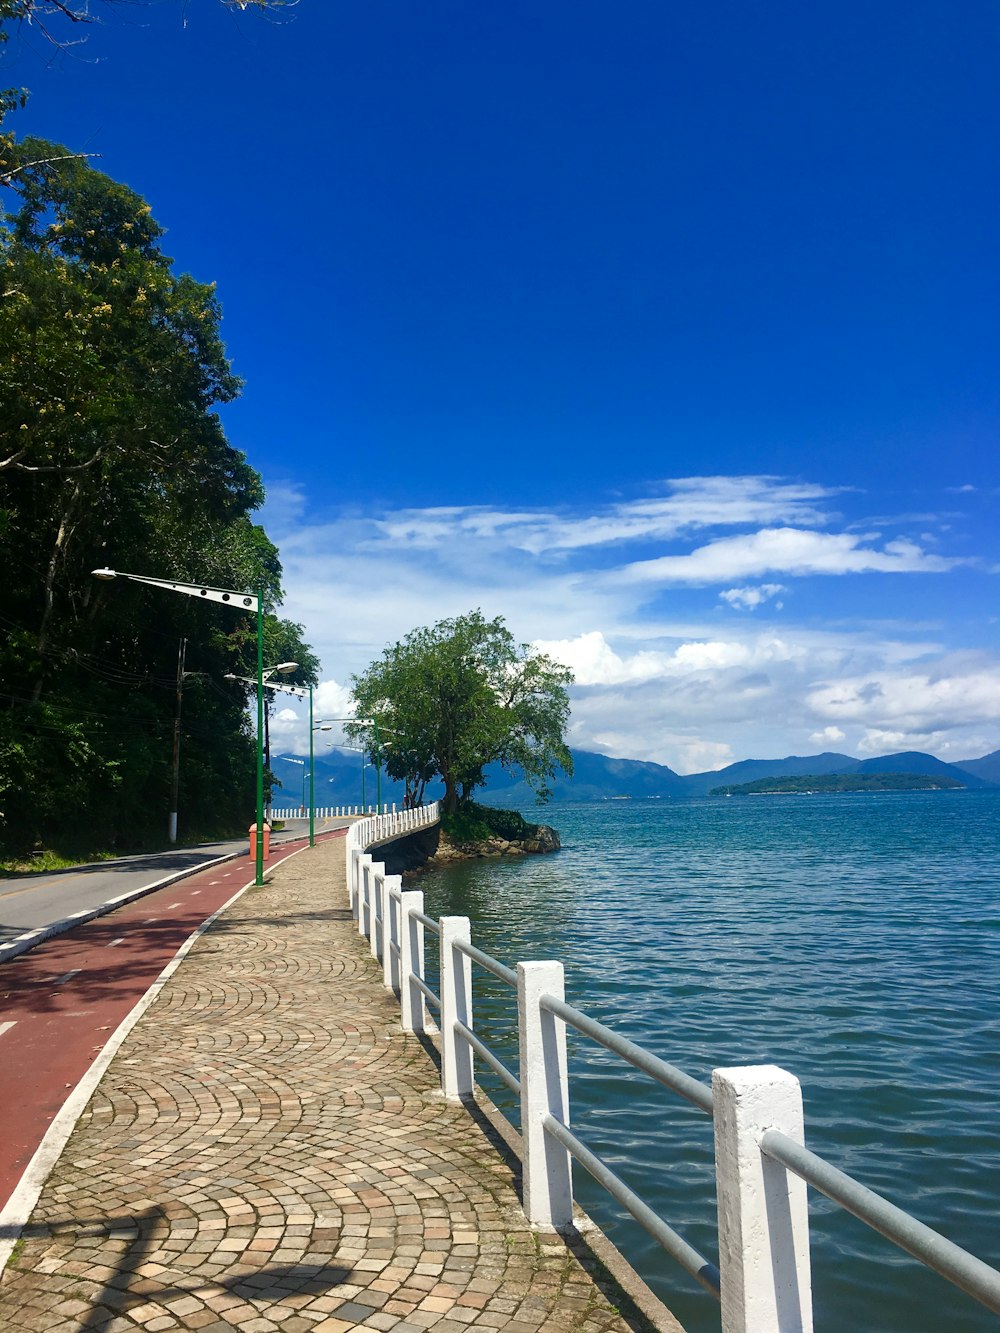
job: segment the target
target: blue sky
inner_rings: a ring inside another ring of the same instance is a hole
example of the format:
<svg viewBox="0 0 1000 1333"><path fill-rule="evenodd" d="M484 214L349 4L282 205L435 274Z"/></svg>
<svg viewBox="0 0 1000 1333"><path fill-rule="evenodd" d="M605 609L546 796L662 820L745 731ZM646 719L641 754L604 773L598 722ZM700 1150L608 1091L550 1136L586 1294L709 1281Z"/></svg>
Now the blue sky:
<svg viewBox="0 0 1000 1333"><path fill-rule="evenodd" d="M224 414L228 431L269 483L264 522L283 550L287 614L302 622L324 661L321 706L342 711L348 677L410 628L479 606L577 669L571 743L695 771L745 757L835 749L865 756L910 747L963 759L1000 747L997 618L998 273L996 247L1000 11L992 2L828 4L503 3L304 0L273 20L204 0L102 8L86 43L58 56L29 31L2 56L8 79L33 89L17 127L102 155L95 164L147 197L179 267L218 283L227 345L247 390ZM302 723L290 709L283 723L289 749L304 746Z"/></svg>

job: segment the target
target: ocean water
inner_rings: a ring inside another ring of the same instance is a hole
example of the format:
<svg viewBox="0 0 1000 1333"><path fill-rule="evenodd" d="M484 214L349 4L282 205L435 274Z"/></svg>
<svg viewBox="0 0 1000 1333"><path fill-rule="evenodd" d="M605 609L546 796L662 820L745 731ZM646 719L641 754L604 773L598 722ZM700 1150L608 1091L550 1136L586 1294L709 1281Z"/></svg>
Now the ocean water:
<svg viewBox="0 0 1000 1333"><path fill-rule="evenodd" d="M802 1081L808 1146L994 1266L1000 1267L1000 792L923 792L664 801L618 801L523 812L557 826L564 849L553 856L471 863L422 875L428 913L469 915L475 943L507 964L533 957L564 961L569 1002L706 1082L717 1065L776 1062ZM710 1259L717 1260L710 1118L582 1038L570 1037L573 1128L652 1206ZM809 1191L816 1329L904 1333L986 1333L1000 1320L818 1194ZM691 1333L719 1329L718 1306L575 1166L576 1194ZM513 994L476 967L476 1030L516 1070ZM490 1071L479 1068L477 1078L516 1124L514 1099Z"/></svg>

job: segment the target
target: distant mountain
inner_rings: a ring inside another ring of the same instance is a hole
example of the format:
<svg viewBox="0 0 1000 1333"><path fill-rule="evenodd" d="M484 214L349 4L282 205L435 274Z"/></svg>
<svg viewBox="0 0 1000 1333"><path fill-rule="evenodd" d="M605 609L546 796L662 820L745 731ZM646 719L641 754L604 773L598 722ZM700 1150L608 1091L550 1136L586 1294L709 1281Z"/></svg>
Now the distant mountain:
<svg viewBox="0 0 1000 1333"><path fill-rule="evenodd" d="M956 763L954 767L964 772L972 774L991 783L1000 784L1000 749L980 758Z"/></svg>
<svg viewBox="0 0 1000 1333"><path fill-rule="evenodd" d="M994 785L989 780L925 753L912 751L892 754L859 762L852 768L841 770L845 772L868 773L912 773L957 778L967 788L984 788Z"/></svg>
<svg viewBox="0 0 1000 1333"><path fill-rule="evenodd" d="M668 767L651 762L612 758L595 752L573 750L574 774L572 779L560 775L551 784L553 802L581 802L629 797L638 799L651 798L686 799L685 779ZM506 807L524 807L534 803L534 794L526 783L496 766L491 766L487 771L487 789L477 797L485 804Z"/></svg>
<svg viewBox="0 0 1000 1333"><path fill-rule="evenodd" d="M317 753L315 760L315 806L360 805L362 800L361 775L361 754L346 750ZM272 807L275 811L299 807L303 792L303 766L291 757L272 753L271 768L282 785L274 789ZM394 802L401 808L404 791L404 784L394 782L383 772L381 778L382 804L390 805ZM373 807L376 803L377 786L375 768L369 764L365 771L365 802ZM308 801L308 774L306 774L306 797Z"/></svg>
<svg viewBox="0 0 1000 1333"><path fill-rule="evenodd" d="M743 784L765 778L832 774L853 771L859 761L850 756L833 752L825 752L815 756L788 756L781 759L740 761L718 770L688 775L681 779L689 796L704 796L717 786Z"/></svg>
<svg viewBox="0 0 1000 1333"><path fill-rule="evenodd" d="M949 764L929 754L910 751L863 760L835 752L767 760L747 759L718 770L682 776L663 764L610 757L585 750L573 750L575 777L558 776L552 783L552 803L572 803L629 798L682 801L707 796L712 788L745 784L759 779L840 774L908 773L953 778L971 790L1000 785L1000 751L960 765ZM316 806L361 804L361 756L343 749L316 755ZM494 765L487 769L487 788L476 795L486 805L523 809L535 803L534 793L519 776ZM301 799L303 767L288 756L272 755L272 769L284 785L274 791L274 809L298 806ZM381 783L383 804L402 804L404 788L383 773ZM376 804L376 772L370 764L365 770L365 795L368 805ZM428 787L427 800L436 799L441 793L440 783Z"/></svg>

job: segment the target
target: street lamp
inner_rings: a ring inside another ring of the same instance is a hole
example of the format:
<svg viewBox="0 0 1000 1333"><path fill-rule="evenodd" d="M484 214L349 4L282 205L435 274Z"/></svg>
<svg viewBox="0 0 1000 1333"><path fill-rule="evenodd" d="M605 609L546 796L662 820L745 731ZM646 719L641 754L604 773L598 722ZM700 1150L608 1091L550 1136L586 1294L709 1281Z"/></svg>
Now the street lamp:
<svg viewBox="0 0 1000 1333"><path fill-rule="evenodd" d="M329 722L370 723L373 728L375 743L375 757L377 792L377 814L381 815L382 811L381 790L381 772L380 765L381 755L380 732L377 720L373 717L361 717L353 716L340 718L324 719Z"/></svg>
<svg viewBox="0 0 1000 1333"><path fill-rule="evenodd" d="M177 838L181 723L184 682L190 678L207 674L202 672L190 672L185 670L187 639L181 638L179 644L175 699L175 713L173 729L170 809L168 817L168 841L175 845Z"/></svg>
<svg viewBox="0 0 1000 1333"><path fill-rule="evenodd" d="M262 587L253 593L222 589L143 576L103 568L91 571L94 576L105 581L119 577L169 591L218 603L256 614L258 710L257 722L256 829L255 886L263 885L263 803L264 781L263 736L263 609L264 591Z"/></svg>
<svg viewBox="0 0 1000 1333"><path fill-rule="evenodd" d="M305 802L306 774L307 770L305 760L290 756L283 756L285 762L301 765L303 767L302 782L301 809L305 813Z"/></svg>
<svg viewBox="0 0 1000 1333"><path fill-rule="evenodd" d="M270 682L270 677L276 673L287 674L297 669L299 663L291 662L285 662L263 669L261 680L264 688L275 689L281 688L278 684ZM269 710L265 708L263 713L264 719L264 759L265 769L270 772ZM232 681L238 681L256 686L257 682L252 678L239 676L233 673L226 673L224 679ZM270 791L266 814L269 822L271 815Z"/></svg>
<svg viewBox="0 0 1000 1333"><path fill-rule="evenodd" d="M362 799L361 803L362 813L365 813L366 794L365 793L365 772L367 765L366 752L363 748L342 744L333 744L330 748L343 748L361 754L361 795Z"/></svg>

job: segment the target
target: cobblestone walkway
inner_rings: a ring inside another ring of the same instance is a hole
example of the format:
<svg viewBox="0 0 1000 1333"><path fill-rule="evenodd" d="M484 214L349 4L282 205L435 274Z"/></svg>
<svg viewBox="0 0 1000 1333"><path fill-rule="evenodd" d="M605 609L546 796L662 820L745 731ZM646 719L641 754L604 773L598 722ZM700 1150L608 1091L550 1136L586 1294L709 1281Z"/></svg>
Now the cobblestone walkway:
<svg viewBox="0 0 1000 1333"><path fill-rule="evenodd" d="M324 843L277 868L270 886L250 890L202 937L121 1048L43 1190L28 1230L0 1283L0 1329L44 1333L188 1329L212 1333L335 1333L359 1327L391 1331L464 1329L616 1331L646 1326L614 1308L614 1289L598 1284L558 1237L539 1237L524 1223L508 1167L469 1113L440 1099L432 1060L418 1040L401 1033L396 1006L343 908L343 843Z"/></svg>

